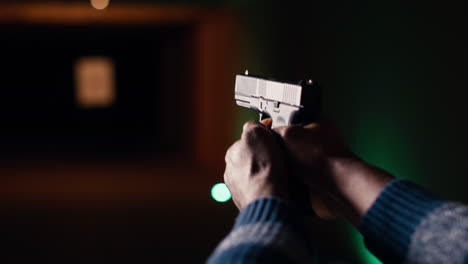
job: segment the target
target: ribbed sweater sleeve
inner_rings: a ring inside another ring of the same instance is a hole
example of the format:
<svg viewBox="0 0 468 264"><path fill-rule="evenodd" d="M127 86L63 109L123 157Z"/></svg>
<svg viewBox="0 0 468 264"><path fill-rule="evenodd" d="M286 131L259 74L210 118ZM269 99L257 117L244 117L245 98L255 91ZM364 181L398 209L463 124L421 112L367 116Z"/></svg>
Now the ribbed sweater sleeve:
<svg viewBox="0 0 468 264"><path fill-rule="evenodd" d="M442 200L427 192L415 184L406 180L395 180L386 186L369 210L362 218L359 226L369 250L385 263L467 263L468 249L468 207L460 204Z"/></svg>
<svg viewBox="0 0 468 264"><path fill-rule="evenodd" d="M232 230L222 242L218 246L206 263L212 264L253 263L312 263L311 248L311 244L307 237L305 227L301 215L297 209L289 203L277 198L271 197L269 198L264 198L254 201L241 211Z"/></svg>

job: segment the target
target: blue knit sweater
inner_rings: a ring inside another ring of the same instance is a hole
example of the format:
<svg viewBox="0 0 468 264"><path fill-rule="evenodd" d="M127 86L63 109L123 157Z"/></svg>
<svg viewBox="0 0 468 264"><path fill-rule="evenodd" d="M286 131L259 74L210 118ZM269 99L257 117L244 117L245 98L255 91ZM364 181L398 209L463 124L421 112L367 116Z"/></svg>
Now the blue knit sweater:
<svg viewBox="0 0 468 264"><path fill-rule="evenodd" d="M369 210L362 218L359 227L369 250L385 263L468 263L468 207L457 203L441 200L428 193L416 185L406 180L394 180L386 186ZM208 260L208 264L253 263L313 263L313 245L309 239L300 213L290 204L277 198L263 198L253 202L241 211L232 230L225 239L221 242Z"/></svg>

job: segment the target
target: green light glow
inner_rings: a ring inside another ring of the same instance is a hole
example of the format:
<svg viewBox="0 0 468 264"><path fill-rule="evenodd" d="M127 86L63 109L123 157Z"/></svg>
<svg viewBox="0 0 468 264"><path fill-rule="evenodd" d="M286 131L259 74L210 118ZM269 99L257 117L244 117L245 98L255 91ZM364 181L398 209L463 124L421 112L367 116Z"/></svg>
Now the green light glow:
<svg viewBox="0 0 468 264"><path fill-rule="evenodd" d="M218 183L214 185L211 190L211 195L214 200L218 202L225 202L231 199L231 197L232 197L230 192L226 185L223 183Z"/></svg>
<svg viewBox="0 0 468 264"><path fill-rule="evenodd" d="M359 232L352 228L349 228L349 230L353 244L354 249L358 252L360 258L360 262L362 263L375 264L382 264L382 262L377 259L365 246L364 244L362 235Z"/></svg>

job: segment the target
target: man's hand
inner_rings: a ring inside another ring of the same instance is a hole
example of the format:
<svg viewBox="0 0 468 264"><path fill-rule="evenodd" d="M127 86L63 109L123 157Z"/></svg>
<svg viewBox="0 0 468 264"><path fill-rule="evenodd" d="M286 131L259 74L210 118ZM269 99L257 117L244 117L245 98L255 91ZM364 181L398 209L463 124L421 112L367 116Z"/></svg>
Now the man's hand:
<svg viewBox="0 0 468 264"><path fill-rule="evenodd" d="M329 176L335 176L329 174L329 162L335 158L340 158L344 159L357 160L357 158L349 149L342 139L337 130L330 125L322 125L314 123L303 127L294 125L276 128L275 131L281 136L294 163L292 165L302 180L312 189L316 189L322 191L333 192L337 184L336 180L341 180Z"/></svg>
<svg viewBox="0 0 468 264"><path fill-rule="evenodd" d="M345 217L356 225L361 217L369 208L383 188L393 177L384 171L367 164L352 153L342 139L336 129L329 124L311 124L305 127L297 126L278 127L274 130L282 137L293 163L291 165L294 170L295 176L299 177L310 189L312 206L317 215L323 218L328 218L340 215Z"/></svg>
<svg viewBox="0 0 468 264"><path fill-rule="evenodd" d="M271 120L266 120L261 123L254 121L249 121L244 125L241 139L233 144L228 150L225 158L226 162L226 167L224 175L224 180L232 195L234 202L239 209L241 209L258 198L274 196L286 199L288 199L288 186L285 155L281 145L280 138L275 132L268 128L271 124Z"/></svg>

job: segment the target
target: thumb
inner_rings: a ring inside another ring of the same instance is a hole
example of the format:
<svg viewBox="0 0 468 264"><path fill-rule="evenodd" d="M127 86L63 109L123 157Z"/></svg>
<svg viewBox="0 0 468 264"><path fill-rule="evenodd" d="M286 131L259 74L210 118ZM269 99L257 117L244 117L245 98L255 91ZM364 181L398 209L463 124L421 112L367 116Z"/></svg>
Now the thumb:
<svg viewBox="0 0 468 264"><path fill-rule="evenodd" d="M337 212L330 207L330 201L322 195L320 195L314 192L309 192L309 197L311 205L314 211L320 218L325 219L334 219L338 217L339 216Z"/></svg>

